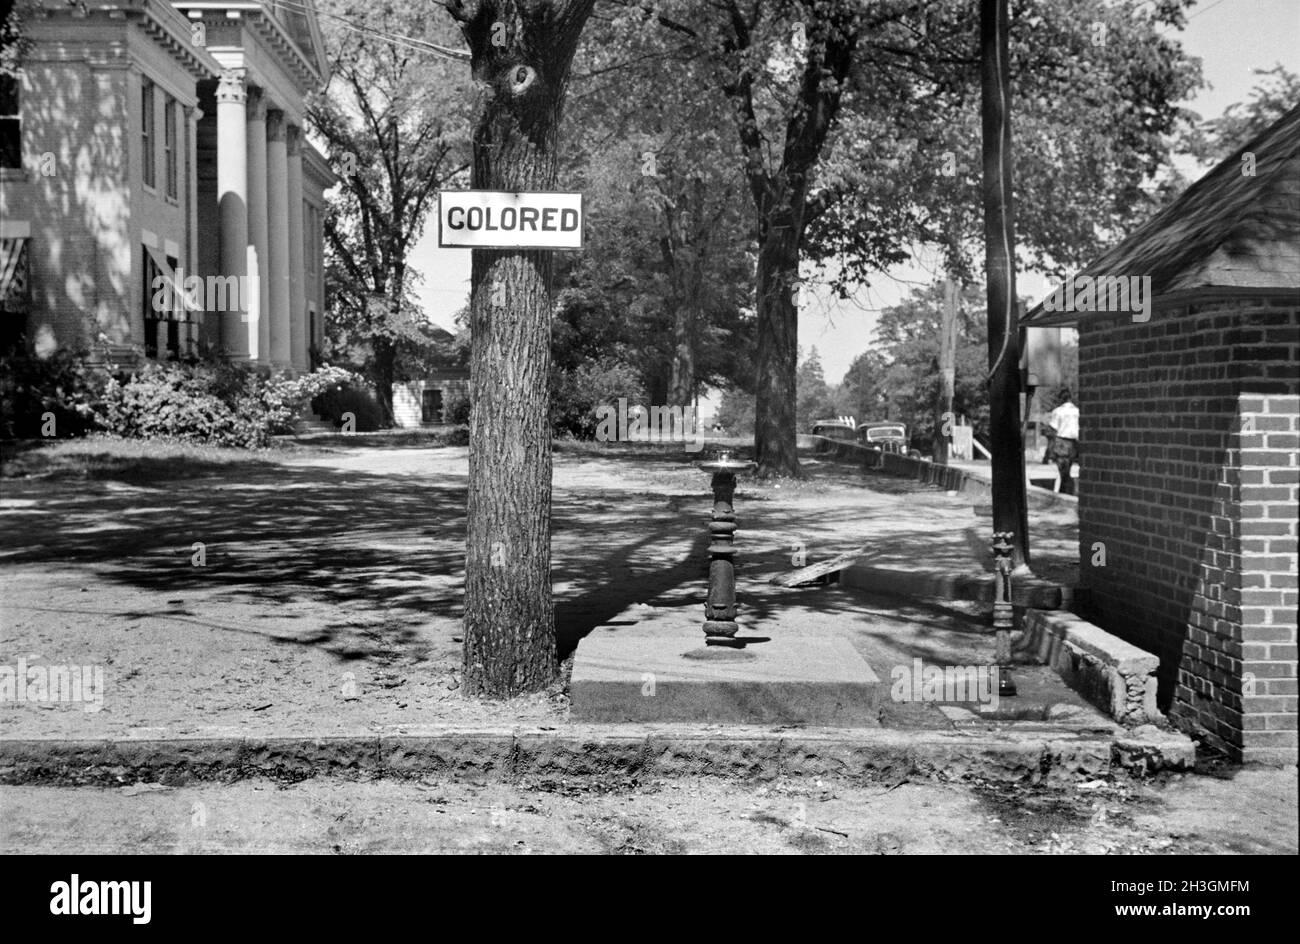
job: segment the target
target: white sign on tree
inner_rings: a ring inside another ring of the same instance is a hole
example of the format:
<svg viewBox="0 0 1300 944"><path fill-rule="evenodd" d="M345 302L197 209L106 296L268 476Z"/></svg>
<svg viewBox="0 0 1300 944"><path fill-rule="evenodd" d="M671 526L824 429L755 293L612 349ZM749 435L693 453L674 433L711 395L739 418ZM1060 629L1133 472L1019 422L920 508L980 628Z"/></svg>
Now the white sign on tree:
<svg viewBox="0 0 1300 944"><path fill-rule="evenodd" d="M438 219L439 247L581 249L583 245L583 202L581 193L547 192L472 191L440 191L439 196Z"/></svg>

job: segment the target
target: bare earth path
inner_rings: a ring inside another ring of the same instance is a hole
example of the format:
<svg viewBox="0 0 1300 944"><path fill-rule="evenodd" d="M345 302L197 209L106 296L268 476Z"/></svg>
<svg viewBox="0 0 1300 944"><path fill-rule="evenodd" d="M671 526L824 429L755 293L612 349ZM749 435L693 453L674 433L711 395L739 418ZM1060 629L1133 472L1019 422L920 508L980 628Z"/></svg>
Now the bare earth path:
<svg viewBox="0 0 1300 944"><path fill-rule="evenodd" d="M105 700L101 711L54 704L0 706L0 737L172 736L217 729L254 733L341 734L406 724L543 722L561 717L564 701L540 696L502 706L465 701L457 694L467 450L358 446L290 450L275 463L178 480L4 480L0 512L0 663L104 666ZM969 499L812 461L809 481L794 486L742 483L737 498L741 527L741 599L751 628L778 631L784 620L825 619L856 629L869 661L911 659L890 645L904 631L929 635L935 655L978 658L990 645L966 609L853 598L838 590L767 593L766 577L788 569L799 546L812 561L869 543L882 563L967 569L985 565L987 521L974 516ZM553 574L561 648L569 651L588 630L637 605L700 606L707 566L705 521L710 507L707 477L682 452L602 453L571 447L555 456ZM1074 555L1074 520L1068 509L1034 513L1040 549L1067 570Z"/></svg>
<svg viewBox="0 0 1300 944"><path fill-rule="evenodd" d="M314 780L283 787L260 781L178 788L0 787L0 854L95 852L164 853L596 853L1135 854L1295 854L1296 771L1246 770L1227 781L1189 775L1158 785L1084 783L1070 792L929 782L858 787L803 781L752 785L713 781L669 780L637 785L551 782L521 785Z"/></svg>
<svg viewBox="0 0 1300 944"><path fill-rule="evenodd" d="M107 681L101 710L66 704L0 704L0 738L174 737L217 731L241 736L350 734L428 725L566 725L564 692L497 705L465 701L458 692L466 450L357 445L287 449L272 460L191 477L4 480L0 509L0 664L102 665ZM1296 775L1292 771L1231 770L1232 780L1198 775L1020 787L976 782L823 783L808 778L757 785L714 780L469 783L316 779L290 785L261 781L169 787L147 783L123 787L0 787L0 852L121 851L158 852L847 852L1296 852ZM856 596L835 587L776 592L765 583L801 547L812 561L868 544L881 564L963 570L986 566L988 521L976 516L968 499L812 461L799 485L743 483L738 493L743 619L761 633L798 621L845 633L880 672L915 653L952 664L992 656L979 611L966 606ZM556 455L553 572L561 643L570 649L588 630L636 607L700 607L705 571L707 480L682 453L628 455L568 446ZM1075 523L1069 506L1032 513L1036 566L1060 578L1075 566ZM905 728L940 728L949 722L931 705L888 706L884 724Z"/></svg>

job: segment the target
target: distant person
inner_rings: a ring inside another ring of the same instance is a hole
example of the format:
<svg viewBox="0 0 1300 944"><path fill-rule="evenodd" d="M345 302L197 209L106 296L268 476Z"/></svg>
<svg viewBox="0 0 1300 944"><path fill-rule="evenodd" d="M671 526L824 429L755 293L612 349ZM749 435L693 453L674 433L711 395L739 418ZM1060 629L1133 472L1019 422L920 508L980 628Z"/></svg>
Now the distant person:
<svg viewBox="0 0 1300 944"><path fill-rule="evenodd" d="M1057 465L1060 482L1060 492L1064 494L1075 495L1075 487L1072 475L1072 466L1078 460L1079 412L1078 408L1074 403L1070 392L1066 390L1062 395L1060 403L1050 414L1048 424L1052 439L1049 447L1052 457Z"/></svg>

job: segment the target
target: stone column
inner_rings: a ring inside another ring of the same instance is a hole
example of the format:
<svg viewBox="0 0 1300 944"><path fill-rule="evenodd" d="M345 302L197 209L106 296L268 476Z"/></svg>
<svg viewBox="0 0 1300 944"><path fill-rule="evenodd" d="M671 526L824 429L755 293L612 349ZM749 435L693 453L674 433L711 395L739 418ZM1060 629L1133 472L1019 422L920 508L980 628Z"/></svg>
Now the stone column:
<svg viewBox="0 0 1300 944"><path fill-rule="evenodd" d="M228 70L222 75L217 88L217 163L219 219L220 275L245 277L248 238L247 198L246 97L243 73ZM228 295L228 301L238 299L238 304L227 304L228 310L218 314L221 325L221 344L230 358L247 359L249 352L249 343L246 304L237 291Z"/></svg>
<svg viewBox="0 0 1300 944"><path fill-rule="evenodd" d="M183 154L185 187L184 191L186 230L186 250L182 263L187 275L199 273L200 269L198 250L199 230L198 226L197 143L197 125L203 116L203 111L196 106L183 108L184 122L184 150Z"/></svg>
<svg viewBox="0 0 1300 944"><path fill-rule="evenodd" d="M185 249L180 263L187 277L199 273L200 269L198 246L199 233L198 220L197 153L197 124L204 114L196 105L183 108L184 124L180 132L183 136L183 147L184 187L181 194L185 208ZM201 344L206 327L203 323L206 316L201 310L205 300L199 303L198 309L185 310L186 330L190 331L189 324L195 324L192 344Z"/></svg>
<svg viewBox="0 0 1300 944"><path fill-rule="evenodd" d="M249 99L247 109L247 129L249 193L249 238L251 249L249 275L257 274L256 312L250 312L250 334L257 336L256 361L265 365L271 363L270 332L270 282L268 270L268 218L266 106L262 88L249 88Z"/></svg>
<svg viewBox="0 0 1300 944"><path fill-rule="evenodd" d="M306 309L306 299L303 194L303 178L301 148L301 128L290 125L287 135L290 273L290 314L291 357L294 367L304 371L309 369L309 362Z"/></svg>
<svg viewBox="0 0 1300 944"><path fill-rule="evenodd" d="M291 302L290 281L290 247L288 166L285 116L281 110L270 110L267 114L268 215L269 337L271 362L278 368L290 367L292 357L290 325Z"/></svg>

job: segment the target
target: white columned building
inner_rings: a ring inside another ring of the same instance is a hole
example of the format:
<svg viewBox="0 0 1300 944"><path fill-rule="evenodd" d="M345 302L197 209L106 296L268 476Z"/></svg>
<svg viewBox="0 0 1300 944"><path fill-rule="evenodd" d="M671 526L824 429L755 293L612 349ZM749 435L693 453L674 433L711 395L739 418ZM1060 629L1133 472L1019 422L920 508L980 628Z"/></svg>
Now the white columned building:
<svg viewBox="0 0 1300 944"><path fill-rule="evenodd" d="M267 127L268 177L268 278L270 286L270 359L276 367L289 367L292 357L290 325L291 309L288 159L287 154L287 127L283 111L275 110L268 113Z"/></svg>
<svg viewBox="0 0 1300 944"><path fill-rule="evenodd" d="M246 97L242 74L231 69L219 80L216 91L217 147L217 180L219 219L219 252L220 274L240 278L247 274L248 220L247 134ZM227 355L236 358L248 358L249 352L247 300L237 291L227 296L227 310L221 313L220 338Z"/></svg>
<svg viewBox="0 0 1300 944"><path fill-rule="evenodd" d="M249 331L250 342L256 337L254 360L265 362L269 356L270 344L269 299L270 285L267 275L269 239L268 230L268 179L265 99L260 88L254 87L250 92L247 107L247 158L249 205L249 235L248 272L257 278L257 296L249 301L251 327ZM256 311L252 309L252 301L256 301Z"/></svg>
<svg viewBox="0 0 1300 944"><path fill-rule="evenodd" d="M42 356L63 349L125 371L148 359L184 359L210 352L266 368L309 370L323 337L324 296L323 243L324 193L339 179L305 136L305 97L325 87L327 64L312 0L80 0L74 4L47 3L25 25L29 45L18 81L0 88L0 117L7 121L0 156L0 350L21 346ZM185 293L196 275L202 283L200 304L155 286L177 286Z"/></svg>
<svg viewBox="0 0 1300 944"><path fill-rule="evenodd" d="M223 210L218 257L221 276L257 275L255 299L238 310L220 312L220 342L231 357L252 356L254 361L269 367L304 371L312 368L310 351L319 346L322 333L323 266L313 266L311 286L307 269L308 246L323 235L305 230L309 220L324 215L321 194L337 180L304 136L304 96L325 84L326 64L316 20L308 5L270 2L182 2L173 4L195 23L202 23L209 53L233 75L242 76L243 144L233 132L225 138L220 116L224 85L216 85L218 189L225 194L229 182L220 174L227 147L240 153L228 162L232 178L243 161L246 224L242 237L234 219L228 225ZM210 325L206 336L213 340L219 335ZM304 162L307 151L318 159ZM309 320L309 306L316 314Z"/></svg>

